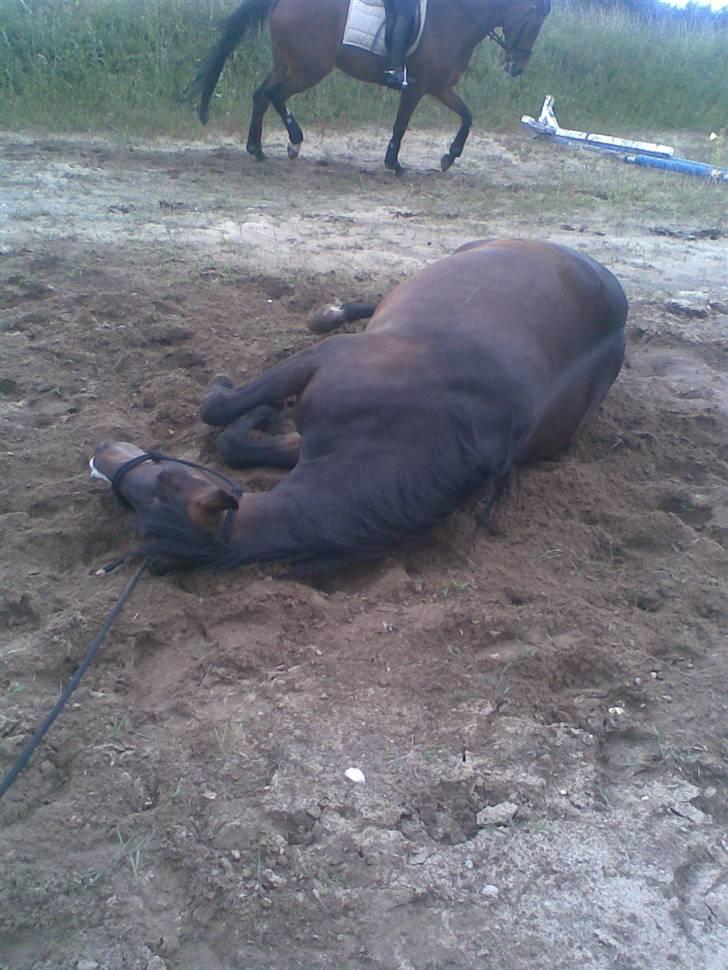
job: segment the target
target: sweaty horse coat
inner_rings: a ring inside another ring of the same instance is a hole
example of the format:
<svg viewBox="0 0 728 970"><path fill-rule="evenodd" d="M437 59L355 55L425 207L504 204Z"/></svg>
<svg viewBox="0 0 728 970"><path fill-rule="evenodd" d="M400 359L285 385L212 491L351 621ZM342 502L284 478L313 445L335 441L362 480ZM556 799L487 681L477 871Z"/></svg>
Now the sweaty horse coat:
<svg viewBox="0 0 728 970"><path fill-rule="evenodd" d="M333 336L281 363L240 389L214 384L203 405L202 416L209 425L233 425L223 436L227 458L238 467L266 462L293 467L285 479L268 493L243 495L224 541L216 530L224 509L236 504L230 495L218 505L207 495L204 520L195 511L195 497L184 486L185 471L175 470L177 503L149 502L165 469L142 464L127 475L130 501L140 509L150 549L188 562L230 566L253 561L285 560L313 570L380 555L395 545L422 533L449 514L475 487L488 480L496 496L514 463L553 457L570 441L583 419L600 403L618 374L623 358L627 303L620 284L608 270L590 258L558 245L516 240L471 243L400 284L380 303L364 333ZM296 434L253 443L234 428L250 410L296 395ZM131 453L109 445L97 449L96 466L108 477Z"/></svg>

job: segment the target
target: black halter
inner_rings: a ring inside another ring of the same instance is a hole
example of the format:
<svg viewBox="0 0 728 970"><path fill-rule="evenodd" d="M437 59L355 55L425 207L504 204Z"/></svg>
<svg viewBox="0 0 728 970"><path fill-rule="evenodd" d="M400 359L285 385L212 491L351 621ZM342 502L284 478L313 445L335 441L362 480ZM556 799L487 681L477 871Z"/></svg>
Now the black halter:
<svg viewBox="0 0 728 970"><path fill-rule="evenodd" d="M130 504L123 495L120 489L121 483L126 474L134 468L147 461L158 463L162 461L169 461L202 471L223 481L231 490L235 498L239 498L243 493L241 486L218 471L188 460L168 456L158 451L150 450L126 461L117 468L110 481L112 492L121 505L127 508L131 508ZM228 509L225 516L219 537L221 541L228 542L236 509Z"/></svg>

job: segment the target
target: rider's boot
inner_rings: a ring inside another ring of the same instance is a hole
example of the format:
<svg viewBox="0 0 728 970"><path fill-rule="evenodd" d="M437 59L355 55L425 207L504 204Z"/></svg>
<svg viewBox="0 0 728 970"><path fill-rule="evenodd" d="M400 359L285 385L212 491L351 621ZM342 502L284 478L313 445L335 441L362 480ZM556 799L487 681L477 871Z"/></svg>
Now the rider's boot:
<svg viewBox="0 0 728 970"><path fill-rule="evenodd" d="M407 86L405 59L405 52L409 30L409 23L406 17L398 16L392 30L390 49L389 69L385 71L384 80L385 86L398 90L404 90Z"/></svg>

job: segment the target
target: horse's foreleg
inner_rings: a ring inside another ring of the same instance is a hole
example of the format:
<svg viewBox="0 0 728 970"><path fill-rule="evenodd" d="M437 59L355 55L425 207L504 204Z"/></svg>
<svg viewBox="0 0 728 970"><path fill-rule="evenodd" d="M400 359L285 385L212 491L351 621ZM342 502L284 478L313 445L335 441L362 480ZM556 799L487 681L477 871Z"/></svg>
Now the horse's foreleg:
<svg viewBox="0 0 728 970"><path fill-rule="evenodd" d="M219 436L216 443L218 451L228 467L237 468L265 466L290 469L297 465L300 448L300 436L296 433L278 435L265 439L250 441L249 436L252 430L262 430L272 434L280 423L280 410L264 404L238 419Z"/></svg>
<svg viewBox="0 0 728 970"><path fill-rule="evenodd" d="M268 467L292 470L298 462L300 451L300 435L294 432L264 440L254 441L242 440L241 438L229 439L227 430L217 441L218 450L227 467L238 469L256 467Z"/></svg>
<svg viewBox="0 0 728 970"><path fill-rule="evenodd" d="M422 96L422 92L414 84L403 91L401 95L397 114L395 120L392 137L388 145L384 162L386 168L399 174L403 171L398 158L402 139L407 129L410 120Z"/></svg>
<svg viewBox="0 0 728 970"><path fill-rule="evenodd" d="M253 381L236 389L227 378L217 378L209 388L201 407L201 418L205 423L215 426L225 426L263 404L274 404L301 393L313 376L319 363L319 355L331 341L327 341L278 364Z"/></svg>
<svg viewBox="0 0 728 970"><path fill-rule="evenodd" d="M469 108L451 87L437 93L433 92L433 96L444 105L459 115L462 123L447 153L441 157L441 168L443 172L448 170L457 158L461 155L472 125L472 114Z"/></svg>

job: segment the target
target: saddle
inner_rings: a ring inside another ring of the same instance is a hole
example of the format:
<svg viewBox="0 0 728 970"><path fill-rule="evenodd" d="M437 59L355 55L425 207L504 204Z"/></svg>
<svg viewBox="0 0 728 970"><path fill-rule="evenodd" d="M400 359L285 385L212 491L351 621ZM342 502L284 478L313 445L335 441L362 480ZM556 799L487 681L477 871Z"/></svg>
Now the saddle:
<svg viewBox="0 0 728 970"><path fill-rule="evenodd" d="M387 56L389 41L384 0L350 0L346 24L342 43L347 46L355 47L380 56ZM426 17L428 0L419 0L406 53L408 57L416 50L420 41Z"/></svg>

